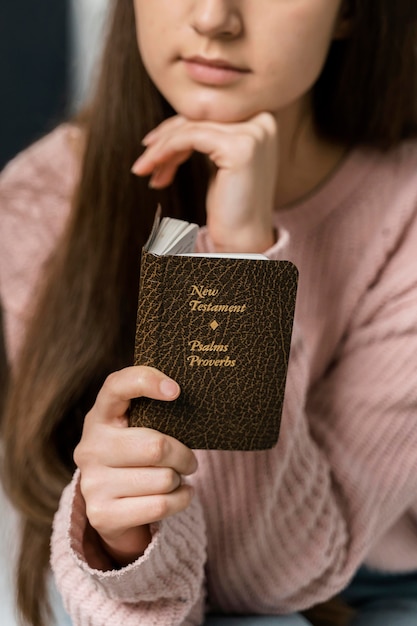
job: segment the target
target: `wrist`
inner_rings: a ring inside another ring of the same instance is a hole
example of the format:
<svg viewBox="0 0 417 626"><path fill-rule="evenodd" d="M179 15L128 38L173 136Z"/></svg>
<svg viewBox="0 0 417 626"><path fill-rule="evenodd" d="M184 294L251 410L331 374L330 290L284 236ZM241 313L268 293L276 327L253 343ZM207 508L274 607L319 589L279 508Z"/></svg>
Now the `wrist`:
<svg viewBox="0 0 417 626"><path fill-rule="evenodd" d="M130 529L116 540L106 540L99 534L100 541L105 551L111 559L115 567L124 567L132 563L142 556L152 539L152 537L149 525L146 525Z"/></svg>
<svg viewBox="0 0 417 626"><path fill-rule="evenodd" d="M215 250L220 253L262 253L272 247L277 242L277 233L275 229L271 228L264 230L258 230L248 227L240 229L236 229L228 231L223 229L220 233L212 232L208 226L208 230Z"/></svg>

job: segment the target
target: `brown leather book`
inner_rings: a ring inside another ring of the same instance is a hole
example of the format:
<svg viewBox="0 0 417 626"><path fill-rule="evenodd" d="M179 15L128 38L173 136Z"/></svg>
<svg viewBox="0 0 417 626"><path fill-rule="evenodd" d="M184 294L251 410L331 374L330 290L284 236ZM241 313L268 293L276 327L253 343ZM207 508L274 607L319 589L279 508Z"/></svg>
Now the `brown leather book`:
<svg viewBox="0 0 417 626"><path fill-rule="evenodd" d="M154 254L148 247L143 249L135 348L135 364L154 366L176 380L182 388L179 398L171 403L142 398L131 401L130 425L153 428L175 437L192 449L259 450L273 447L278 439L289 355L297 286L298 271L290 261L273 261L259 255L253 258L167 254Z"/></svg>

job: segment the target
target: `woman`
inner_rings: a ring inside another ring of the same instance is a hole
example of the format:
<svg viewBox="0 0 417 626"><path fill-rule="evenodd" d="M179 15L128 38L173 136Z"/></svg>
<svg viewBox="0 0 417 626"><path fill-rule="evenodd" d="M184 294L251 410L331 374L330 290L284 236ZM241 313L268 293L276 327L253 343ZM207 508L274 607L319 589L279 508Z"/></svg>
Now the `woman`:
<svg viewBox="0 0 417 626"><path fill-rule="evenodd" d="M411 370L398 371L413 361L415 285L407 270L412 266L415 219L415 146L401 142L416 135L415 10L413 3L336 3L325 0L245 0L134 1L117 0L101 80L87 120L76 129L61 129L8 170L3 181L2 203L15 217L17 204L33 222L26 235L32 243L43 236L44 247L24 259L9 246L2 272L9 348L17 354L24 331L23 308L30 307L30 322L10 393L4 425L6 486L23 519L19 581L20 607L32 624L41 624L46 598L39 591L39 567L47 573L52 519L74 466L71 456L79 440L75 460L80 469L64 495L54 524L53 559L57 582L75 624L201 623L207 610L225 613L273 614L277 623L304 623L298 612L343 590L363 563L387 571L417 570L415 539L407 524L415 515L415 386ZM300 268L300 291L281 436L276 450L252 455L194 452L156 432L123 428L129 399L142 394L170 401L180 392L176 382L153 370L131 368L136 308L139 251L148 234L157 200L168 214L207 225L199 240L199 249L265 251L273 258L291 258ZM22 274L20 303L11 296L16 255ZM81 151L84 159L71 214L67 219ZM43 286L36 312L29 305L40 273ZM29 199L16 194L17 180L31 180ZM34 198L43 211L41 219L26 207ZM139 143L144 137L145 152L138 161ZM52 248L47 270L40 269ZM404 618L415 619L416 606Z"/></svg>

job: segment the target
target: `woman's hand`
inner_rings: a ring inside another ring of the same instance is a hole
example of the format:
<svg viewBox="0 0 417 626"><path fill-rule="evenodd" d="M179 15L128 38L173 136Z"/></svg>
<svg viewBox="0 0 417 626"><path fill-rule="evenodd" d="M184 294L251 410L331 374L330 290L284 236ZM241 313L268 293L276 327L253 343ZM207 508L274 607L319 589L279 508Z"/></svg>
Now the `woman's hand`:
<svg viewBox="0 0 417 626"><path fill-rule="evenodd" d="M121 565L126 565L142 555L151 539L149 525L187 508L192 498L192 488L182 483L181 477L196 472L197 462L193 452L177 440L153 430L141 428L127 428L127 415L130 399L141 396L161 400L174 400L180 393L179 385L154 368L140 366L127 368L109 376L100 391L93 407L86 417L81 440L74 453L74 459L81 472L81 491L86 503L87 516L91 526L98 532L107 551L113 559Z"/></svg>
<svg viewBox="0 0 417 626"><path fill-rule="evenodd" d="M206 121L192 121L178 115L168 119L144 138L145 151L132 167L132 172L140 176L151 175L150 185L155 188L163 188L172 183L179 165L188 159L194 150L206 154L214 167L207 198L207 224L211 238L217 250L227 252L261 252L274 243L272 220L278 165L278 149L277 126L274 117L268 113L262 113L245 122L229 124Z"/></svg>

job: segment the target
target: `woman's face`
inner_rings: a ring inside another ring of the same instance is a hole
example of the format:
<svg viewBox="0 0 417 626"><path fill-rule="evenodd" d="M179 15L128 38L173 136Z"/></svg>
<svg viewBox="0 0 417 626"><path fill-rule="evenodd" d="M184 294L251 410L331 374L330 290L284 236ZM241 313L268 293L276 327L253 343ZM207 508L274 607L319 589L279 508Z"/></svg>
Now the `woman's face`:
<svg viewBox="0 0 417 626"><path fill-rule="evenodd" d="M142 58L149 75L160 91L177 112L191 119L233 122L245 120L262 111L268 111L278 116L287 109L299 107L320 74L336 29L342 0L134 0L138 43Z"/></svg>

